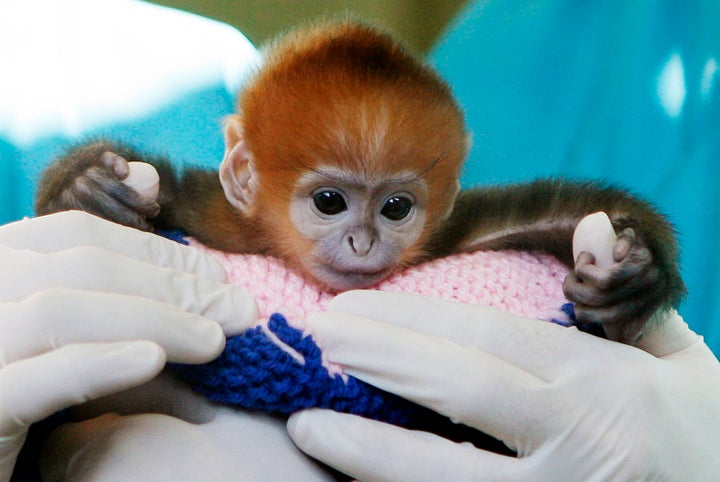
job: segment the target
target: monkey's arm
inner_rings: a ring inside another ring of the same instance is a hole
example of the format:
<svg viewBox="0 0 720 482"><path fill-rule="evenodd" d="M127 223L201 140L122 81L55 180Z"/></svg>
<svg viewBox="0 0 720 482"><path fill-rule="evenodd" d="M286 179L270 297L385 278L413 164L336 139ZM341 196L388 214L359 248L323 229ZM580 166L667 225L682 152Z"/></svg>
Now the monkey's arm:
<svg viewBox="0 0 720 482"><path fill-rule="evenodd" d="M542 180L526 184L504 187L469 190L460 194L452 214L432 244L431 251L437 256L466 251L512 249L549 252L573 268L572 249L573 232L579 221L588 214L598 211L607 212L619 238L614 250L615 264L604 270L595 266L592 258L585 255L578 259L564 286L566 296L575 303L578 320L603 323L607 334L612 338L632 342L657 309L677 306L686 292L678 267L678 248L674 230L668 221L648 204L622 190L587 182L574 182L559 180Z"/></svg>
<svg viewBox="0 0 720 482"><path fill-rule="evenodd" d="M127 226L135 227L147 231L153 231L153 226L147 219L157 216L160 210L160 204L155 200L144 197L122 182L130 173L127 159L140 161L142 158L124 146L107 142L96 142L77 147L58 159L45 170L39 182L36 197L35 210L38 215L73 209L85 211Z"/></svg>
<svg viewBox="0 0 720 482"><path fill-rule="evenodd" d="M233 211L225 199L217 173L210 170L186 168L180 176L167 159L145 156L122 144L106 141L100 141L79 146L54 162L43 174L39 184L36 200L36 211L38 215L73 209L86 211L117 223L147 231L178 228L192 235L208 246L224 250L250 252L258 250L256 238L249 235L254 229L246 220ZM159 194L157 200L145 198L123 182L129 172L128 161L143 161L155 166L160 178Z"/></svg>

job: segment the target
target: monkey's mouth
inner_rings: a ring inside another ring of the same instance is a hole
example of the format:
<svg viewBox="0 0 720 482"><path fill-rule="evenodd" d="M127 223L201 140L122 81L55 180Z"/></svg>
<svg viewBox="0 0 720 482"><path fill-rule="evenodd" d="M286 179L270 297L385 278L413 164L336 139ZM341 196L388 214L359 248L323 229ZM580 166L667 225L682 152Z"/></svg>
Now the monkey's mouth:
<svg viewBox="0 0 720 482"><path fill-rule="evenodd" d="M347 290L368 288L380 282L390 276L393 272L393 268L369 269L344 269L326 265L320 265L314 270L314 276L322 283L332 290L337 291L347 291Z"/></svg>

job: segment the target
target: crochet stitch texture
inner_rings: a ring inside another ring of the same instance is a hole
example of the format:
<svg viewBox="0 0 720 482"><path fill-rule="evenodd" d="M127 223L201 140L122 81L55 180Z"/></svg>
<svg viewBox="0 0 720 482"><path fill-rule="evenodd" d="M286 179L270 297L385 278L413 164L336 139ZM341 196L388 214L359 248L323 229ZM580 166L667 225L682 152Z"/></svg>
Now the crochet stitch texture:
<svg viewBox="0 0 720 482"><path fill-rule="evenodd" d="M412 425L414 420L428 415L424 409L345 374L339 368L324 363L321 350L303 322L307 315L324 309L333 296L284 267L282 261L264 256L231 254L208 249L190 238L190 244L215 256L226 267L229 282L245 288L255 296L262 317L256 326L228 340L224 351L216 360L204 365L177 365L180 375L198 391L214 401L263 412L287 414L305 408L315 407L328 408L402 425ZM562 290L562 283L568 269L549 255L506 251L466 253L436 260L408 269L380 283L375 289L416 293L454 301L487 305L518 314L567 325L573 324ZM276 344L274 337L285 346Z"/></svg>

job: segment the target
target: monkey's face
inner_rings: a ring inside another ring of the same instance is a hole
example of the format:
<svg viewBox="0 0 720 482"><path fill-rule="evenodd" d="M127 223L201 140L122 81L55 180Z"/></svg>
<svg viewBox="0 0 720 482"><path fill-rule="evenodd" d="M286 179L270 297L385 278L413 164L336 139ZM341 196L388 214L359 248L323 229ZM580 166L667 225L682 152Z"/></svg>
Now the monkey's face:
<svg viewBox="0 0 720 482"><path fill-rule="evenodd" d="M427 186L423 179L413 173L402 173L385 178L355 173L335 167L320 167L302 175L297 182L290 203L290 221L305 243L293 243L285 248L296 250L294 255L302 270L323 285L338 291L370 287L384 279L417 256L417 246L424 232L428 198Z"/></svg>
<svg viewBox="0 0 720 482"><path fill-rule="evenodd" d="M459 169L467 153L468 141L463 115L448 86L429 68L388 36L372 28L346 21L337 25L299 32L272 46L265 54L263 65L241 93L238 104L243 126L229 142L231 155L242 138L247 169L236 163L245 174L224 176L240 180L224 189L231 203L261 225L269 240L268 250L313 279L335 291L370 287L404 266L422 258L425 242L453 206ZM249 202L232 203L246 192L250 192Z"/></svg>
<svg viewBox="0 0 720 482"><path fill-rule="evenodd" d="M255 177L255 216L262 216L262 223L273 236L274 253L320 284L336 291L366 288L376 284L401 268L415 262L424 255L423 248L430 234L436 229L452 206L457 189L457 178L467 145L464 131L458 127L458 120L438 107L433 110L416 108L415 104L400 105L397 99L378 94L365 96L345 96L343 101L321 99L304 107L303 112L285 111L290 103L264 114L274 119L270 123L265 115L248 123L246 141ZM278 117L276 112L282 110L286 115Z"/></svg>

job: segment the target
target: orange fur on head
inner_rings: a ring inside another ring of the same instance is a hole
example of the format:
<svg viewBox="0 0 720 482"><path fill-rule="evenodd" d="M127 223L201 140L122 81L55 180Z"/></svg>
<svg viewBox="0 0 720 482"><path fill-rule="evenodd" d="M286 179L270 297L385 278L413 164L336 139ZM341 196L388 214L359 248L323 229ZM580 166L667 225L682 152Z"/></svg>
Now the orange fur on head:
<svg viewBox="0 0 720 482"><path fill-rule="evenodd" d="M287 223L282 214L274 211L286 207L299 175L319 166L337 166L346 170L384 178L394 174L418 173L426 181L430 194L425 238L440 222L456 191L456 182L468 148L468 139L461 110L455 101L449 88L436 73L401 46L390 36L362 23L346 21L315 26L286 36L268 48L260 70L241 94L239 101L239 111L243 121L243 134L262 193L258 193L255 207L273 222Z"/></svg>

